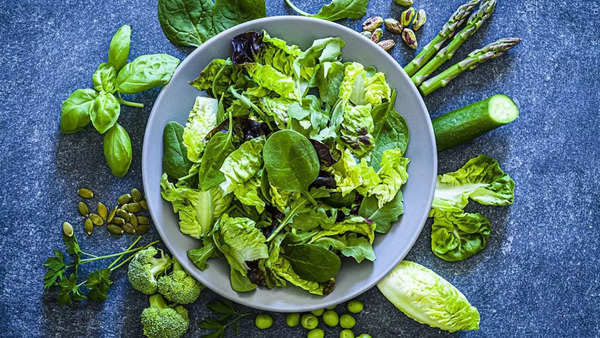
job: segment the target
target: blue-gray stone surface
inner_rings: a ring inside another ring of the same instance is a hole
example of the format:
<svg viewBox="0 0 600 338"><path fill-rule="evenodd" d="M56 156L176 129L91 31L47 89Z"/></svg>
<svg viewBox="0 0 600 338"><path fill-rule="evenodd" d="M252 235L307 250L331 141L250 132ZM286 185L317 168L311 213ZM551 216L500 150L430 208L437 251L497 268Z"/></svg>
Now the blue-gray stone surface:
<svg viewBox="0 0 600 338"><path fill-rule="evenodd" d="M435 257L430 250L430 226L429 222L407 258L431 268L459 288L481 312L481 330L459 334L466 336L597 336L600 331L600 190L599 115L600 61L600 2L587 0L500 0L494 16L461 48L453 60L459 60L471 50L502 37L519 36L524 41L506 55L464 75L424 100L433 117L500 92L512 96L520 108L520 119L511 124L454 149L439 154L439 172L453 171L481 152L496 158L516 182L515 203L511 207L468 206L490 218L494 228L486 250L468 260L450 264ZM133 25L132 56L161 52L184 58L191 50L176 48L164 37L156 17L156 0L78 1L10 0L0 3L0 132L0 176L4 182L0 194L0 334L4 337L105 337L142 335L139 314L147 304L147 298L129 287L124 271L118 271L107 301L102 304L90 303L71 308L56 305L53 292L42 292L43 263L54 248L63 248L59 224L71 220L85 250L96 253L125 249L132 237L115 238L101 228L92 237L85 236L76 210L78 186L91 187L101 201L112 201L132 187L141 187L141 149L146 120L159 90L151 90L129 98L146 104L144 109L123 107L119 121L131 134L134 156L131 170L124 179L113 178L104 162L101 136L90 127L74 135L59 134L60 103L74 90L91 86L91 74L106 57L109 39L121 24ZM365 310L357 316L356 334L366 332L374 337L419 336L442 336L448 333L415 323L393 307L375 288L358 297L365 303ZM429 21L417 35L422 46L431 39L462 0L415 0L416 7L426 9ZM239 324L243 337L274 336L302 337L306 332L300 328L287 328L283 314L274 314L275 325L262 333L248 317ZM205 334L196 323L209 314L205 305L217 296L206 289L199 301L190 307L191 320L190 337ZM371 0L367 15L397 16L402 10L390 0ZM268 15L293 15L283 0L267 0ZM404 66L415 53L399 42L392 55ZM300 8L315 12L325 1L297 1ZM360 19L340 22L359 30ZM154 229L143 241L158 238ZM326 329L327 336L337 336L338 330Z"/></svg>

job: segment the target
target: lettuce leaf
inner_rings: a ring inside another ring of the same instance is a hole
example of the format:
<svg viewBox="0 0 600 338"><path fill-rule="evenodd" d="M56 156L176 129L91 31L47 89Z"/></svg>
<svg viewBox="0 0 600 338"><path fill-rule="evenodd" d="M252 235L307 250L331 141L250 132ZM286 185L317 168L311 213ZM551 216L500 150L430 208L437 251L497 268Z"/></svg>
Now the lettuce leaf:
<svg viewBox="0 0 600 338"><path fill-rule="evenodd" d="M213 59L205 68L196 79L190 82L190 85L200 90L205 90L214 98L219 98L223 95L228 96L227 88L231 86L234 86L239 89L244 89L250 85L242 71L242 68L236 65L229 59Z"/></svg>
<svg viewBox="0 0 600 338"><path fill-rule="evenodd" d="M296 77L308 80L314 75L315 69L318 63L337 61L342 51L342 49L345 45L345 41L338 37L331 37L329 38L318 39L313 42L312 46L305 51L296 58L293 65L294 72Z"/></svg>
<svg viewBox="0 0 600 338"><path fill-rule="evenodd" d="M402 151L399 149L392 149L384 151L381 162L381 167L377 173L381 181L379 184L370 189L369 195L374 195L378 200L378 205L380 209L387 203L393 200L399 190L408 180L407 167L410 160L402 156Z"/></svg>
<svg viewBox="0 0 600 338"><path fill-rule="evenodd" d="M381 182L379 177L373 168L368 165L365 159L363 159L357 163L352 154L348 149L343 149L337 148L342 151L340 160L330 167L324 168L324 170L333 174L337 186L336 191L340 191L344 196L356 189L361 195L367 195L367 192Z"/></svg>
<svg viewBox="0 0 600 338"><path fill-rule="evenodd" d="M433 220L431 239L431 248L433 253L440 258L450 262L459 261L470 257L484 249L491 234L491 223L487 218L478 213L463 213L445 212L433 209Z"/></svg>
<svg viewBox="0 0 600 338"><path fill-rule="evenodd" d="M258 63L252 63L244 65L250 77L260 86L271 90L284 98L295 100L299 100L301 95L299 90L296 86L295 82L292 77L285 74L279 71L271 65L262 65Z"/></svg>
<svg viewBox="0 0 600 338"><path fill-rule="evenodd" d="M376 225L375 231L379 233L386 233L392 228L392 222L396 222L403 213L404 210L403 205L403 198L402 191L398 191L393 200L380 207L379 208L377 198L373 196L363 198L358 213L361 216L375 223Z"/></svg>
<svg viewBox="0 0 600 338"><path fill-rule="evenodd" d="M275 274L292 284L305 290L312 294L320 295L324 295L324 287L317 282L304 280L296 273L294 271L289 261L283 257L279 257L277 261L273 265L272 269Z"/></svg>
<svg viewBox="0 0 600 338"><path fill-rule="evenodd" d="M344 76L344 71L345 65L338 61L333 62L326 62L320 63L316 71L315 76L312 80L318 89L321 100L330 106L333 107L339 98L340 87Z"/></svg>
<svg viewBox="0 0 600 338"><path fill-rule="evenodd" d="M372 105L368 104L366 105L355 106L347 105L344 110L343 122L340 126L340 140L349 147L353 154L360 158L361 158L370 153L374 147L374 140L372 134L374 126L371 114Z"/></svg>
<svg viewBox="0 0 600 338"><path fill-rule="evenodd" d="M327 228L335 223L337 213L331 213L331 217L327 215L327 210L322 207L315 208L311 206L306 208L293 217L291 224L291 227L300 231L309 231L318 227Z"/></svg>
<svg viewBox="0 0 600 338"><path fill-rule="evenodd" d="M163 199L171 203L174 211L179 217L179 224L181 232L195 238L201 238L209 234L213 228L214 222L230 205L232 198L224 194L220 187L213 188L206 191L202 191L186 187L175 187L175 185L168 181L166 173L161 176L161 194Z"/></svg>
<svg viewBox="0 0 600 338"><path fill-rule="evenodd" d="M267 32L263 30L263 39L262 37L263 46L255 58L255 62L265 65L270 65L277 70L289 76L293 76L293 66L294 60L303 52L297 45L289 45L283 40L269 36Z"/></svg>
<svg viewBox="0 0 600 338"><path fill-rule="evenodd" d="M363 235L367 237L370 243L372 243L374 239L375 224L369 221L362 217L358 216L353 216L348 218L341 222L335 224L329 227L325 230L319 232L312 237L310 243L313 243L320 238L329 236L333 236L351 232Z"/></svg>
<svg viewBox="0 0 600 338"><path fill-rule="evenodd" d="M288 117L288 112L290 105L296 102L296 101L285 98L277 97L262 97L259 104L263 111L269 115L273 117L274 120L278 127L282 129L287 127Z"/></svg>
<svg viewBox="0 0 600 338"><path fill-rule="evenodd" d="M391 90L385 79L385 75L380 72L376 73L372 76L368 76L367 70L364 70L356 76L350 96L350 101L356 105L363 105L367 104L376 105L383 103L384 100L390 100Z"/></svg>
<svg viewBox="0 0 600 338"><path fill-rule="evenodd" d="M239 184L235 184L233 191L234 196L243 204L251 206L254 206L259 214L263 213L266 204L265 203L260 196L259 193L261 183L257 175L249 180L243 183Z"/></svg>
<svg viewBox="0 0 600 338"><path fill-rule="evenodd" d="M183 134L183 142L186 146L188 159L194 162L199 162L206 143L205 139L209 132L216 127L218 104L218 100L210 98L197 96L193 107L188 117L188 121L185 126Z"/></svg>
<svg viewBox="0 0 600 338"><path fill-rule="evenodd" d="M514 197L514 182L509 175L502 171L497 161L489 156L481 155L468 161L463 167L456 171L438 176L437 181L432 208L445 211L461 212L463 208L467 205L469 198L483 205L509 205L513 203Z"/></svg>
<svg viewBox="0 0 600 338"><path fill-rule="evenodd" d="M261 154L265 141L265 137L261 136L247 141L242 144L235 150L227 156L219 170L224 174L227 181L231 185L244 183L257 174L262 165L262 158Z"/></svg>
<svg viewBox="0 0 600 338"><path fill-rule="evenodd" d="M361 263L365 259L372 261L376 260L376 257L372 246L367 238L352 233L344 236L321 237L311 244L320 246L327 249L339 251L343 256L354 258L357 263Z"/></svg>
<svg viewBox="0 0 600 338"><path fill-rule="evenodd" d="M344 102L348 102L352 94L352 93L356 79L362 74L364 73L364 67L361 63L353 62L346 65L344 69L344 76L340 86L340 90L338 94L339 98Z"/></svg>

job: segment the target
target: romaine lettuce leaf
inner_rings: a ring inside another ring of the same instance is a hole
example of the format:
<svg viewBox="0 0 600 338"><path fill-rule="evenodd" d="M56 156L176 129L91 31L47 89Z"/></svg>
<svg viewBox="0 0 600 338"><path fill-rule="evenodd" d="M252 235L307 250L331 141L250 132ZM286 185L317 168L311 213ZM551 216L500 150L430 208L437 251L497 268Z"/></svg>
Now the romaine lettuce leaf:
<svg viewBox="0 0 600 338"><path fill-rule="evenodd" d="M209 132L216 127L218 100L210 98L197 96L193 108L188 117L188 121L185 126L183 134L183 141L186 147L188 159L194 162L199 162L206 143L205 139Z"/></svg>
<svg viewBox="0 0 600 338"><path fill-rule="evenodd" d="M340 86L340 90L338 95L340 99L344 102L348 102L352 94L352 93L356 79L361 75L364 74L364 67L361 63L353 62L346 65L344 69L344 76Z"/></svg>
<svg viewBox="0 0 600 338"><path fill-rule="evenodd" d="M340 126L340 139L359 159L370 153L374 147L374 139L371 134L373 131L374 126L371 114L371 104L356 106L346 105L344 111L343 122Z"/></svg>
<svg viewBox="0 0 600 338"><path fill-rule="evenodd" d="M374 195L378 200L378 205L380 209L387 203L393 200L399 190L408 180L407 168L409 161L409 159L402 156L402 151L399 149L392 149L384 151L381 162L381 167L377 173L381 181L369 191L369 195Z"/></svg>
<svg viewBox="0 0 600 338"><path fill-rule="evenodd" d="M502 171L497 161L489 156L481 155L468 161L463 167L456 171L438 176L437 181L432 208L445 211L461 212L463 208L467 205L469 198L483 205L509 205L513 203L514 197L514 182L509 175Z"/></svg>
<svg viewBox="0 0 600 338"><path fill-rule="evenodd" d="M256 176L243 183L234 184L233 194L241 203L250 206L254 206L259 214L264 212L265 207L265 203L262 199L259 194L260 186L261 184L259 178Z"/></svg>
<svg viewBox="0 0 600 338"><path fill-rule="evenodd" d="M343 234L349 232L355 233L363 235L367 237L369 241L369 243L373 243L374 237L375 223L369 221L362 217L358 216L355 216L348 218L341 222L334 224L330 226L325 230L319 232L312 237L310 243L313 243L320 238L329 236L333 236Z"/></svg>
<svg viewBox="0 0 600 338"><path fill-rule="evenodd" d="M312 206L310 206L301 211L296 215L292 218L291 227L300 231L309 231L318 227L327 228L335 223L337 213L332 213L328 217L326 208L320 207L316 208Z"/></svg>
<svg viewBox="0 0 600 338"><path fill-rule="evenodd" d="M215 98L220 98L223 94L228 95L227 88L232 85L239 89L243 90L250 85L242 71L241 67L234 65L230 59L215 59L209 63L197 78L190 82L191 85L200 90L206 90L208 94Z"/></svg>
<svg viewBox="0 0 600 338"><path fill-rule="evenodd" d="M226 157L220 170L225 176L227 182L231 185L244 183L257 174L262 165L262 158L261 154L265 141L265 137L261 136L247 141L242 144L235 150Z"/></svg>
<svg viewBox="0 0 600 338"><path fill-rule="evenodd" d="M484 249L491 234L491 223L487 218L478 213L459 213L439 211L440 210L432 210L434 221L433 221L431 237L431 248L433 253L440 258L450 262L463 260L472 256Z"/></svg>
<svg viewBox="0 0 600 338"><path fill-rule="evenodd" d="M322 101L333 107L339 98L340 87L343 79L344 79L344 71L345 65L338 61L334 62L324 62L318 65L315 76L312 80L317 88L318 87L320 97Z"/></svg>
<svg viewBox="0 0 600 338"><path fill-rule="evenodd" d="M262 65L258 63L252 63L244 65L250 77L260 86L271 90L284 98L295 100L300 100L300 91L296 86L295 82L292 77L285 74L279 71L271 65Z"/></svg>
<svg viewBox="0 0 600 338"><path fill-rule="evenodd" d="M297 101L279 97L271 98L273 97L263 97L259 104L263 111L272 117L279 128L286 128L288 120L288 112L290 105Z"/></svg>
<svg viewBox="0 0 600 338"><path fill-rule="evenodd" d="M304 280L296 273L294 271L289 261L283 257L279 257L272 269L274 273L284 279L290 283L307 291L312 294L321 295L325 294L323 291L324 287L317 282Z"/></svg>
<svg viewBox="0 0 600 338"><path fill-rule="evenodd" d="M279 71L289 76L293 76L293 64L296 57L302 54L302 50L296 45L289 45L283 40L269 36L267 32L263 31L263 46L255 58L255 62L265 65L270 65Z"/></svg>
<svg viewBox="0 0 600 338"><path fill-rule="evenodd" d="M345 45L345 41L338 37L331 37L315 40L312 45L312 46L305 51L296 58L293 65L295 76L302 79L309 80L314 74L317 63L337 61L342 51L342 49Z"/></svg>

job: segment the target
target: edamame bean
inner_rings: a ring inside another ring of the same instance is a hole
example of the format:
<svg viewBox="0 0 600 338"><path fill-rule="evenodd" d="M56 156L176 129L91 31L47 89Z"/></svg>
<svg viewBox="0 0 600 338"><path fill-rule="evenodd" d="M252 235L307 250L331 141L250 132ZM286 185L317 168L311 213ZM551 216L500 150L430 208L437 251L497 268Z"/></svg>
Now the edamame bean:
<svg viewBox="0 0 600 338"><path fill-rule="evenodd" d="M271 327L273 323L273 320L271 316L267 314L258 314L255 319L255 323L256 327L263 330Z"/></svg>
<svg viewBox="0 0 600 338"><path fill-rule="evenodd" d="M301 325L306 329L311 330L317 327L319 322L318 318L315 316L311 314L303 314L301 318Z"/></svg>
<svg viewBox="0 0 600 338"><path fill-rule="evenodd" d="M347 308L349 312L354 313L360 313L363 309L363 303L357 300L353 300L347 303Z"/></svg>
<svg viewBox="0 0 600 338"><path fill-rule="evenodd" d="M326 311L325 311L323 315L323 320L325 324L331 327L333 327L337 326L339 322L339 318L338 314L334 311L330 310Z"/></svg>
<svg viewBox="0 0 600 338"><path fill-rule="evenodd" d="M309 331L307 335L307 338L324 338L324 331L321 329L314 329L310 331Z"/></svg>
<svg viewBox="0 0 600 338"><path fill-rule="evenodd" d="M291 313L286 316L286 322L289 327L294 327L298 325L300 321L300 314L298 313Z"/></svg>
<svg viewBox="0 0 600 338"><path fill-rule="evenodd" d="M339 335L339 338L353 338L355 337L352 331L348 329L345 329L341 331Z"/></svg>
<svg viewBox="0 0 600 338"><path fill-rule="evenodd" d="M351 315L347 314L343 314L340 318L340 326L345 329L350 329L355 326L356 322L354 318Z"/></svg>

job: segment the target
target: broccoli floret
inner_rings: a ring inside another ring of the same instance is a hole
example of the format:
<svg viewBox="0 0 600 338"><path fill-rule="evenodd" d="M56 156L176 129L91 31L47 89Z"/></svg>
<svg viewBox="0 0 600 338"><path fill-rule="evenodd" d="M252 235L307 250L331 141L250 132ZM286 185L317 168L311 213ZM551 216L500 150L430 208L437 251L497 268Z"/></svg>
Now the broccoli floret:
<svg viewBox="0 0 600 338"><path fill-rule="evenodd" d="M131 261L128 268L128 279L133 288L145 294L150 295L156 293L157 289L157 276L165 272L171 266L171 259L160 250L161 254L160 258L153 257L157 254L157 249L151 246L146 249L139 251Z"/></svg>
<svg viewBox="0 0 600 338"><path fill-rule="evenodd" d="M177 338L183 336L189 328L189 318L187 310L183 306L169 307L161 295L157 294L149 297L150 307L144 309L141 315L141 322L143 326L143 332L145 336L152 338Z"/></svg>
<svg viewBox="0 0 600 338"><path fill-rule="evenodd" d="M174 261L172 272L168 275L160 277L158 281L158 290L168 301L180 304L189 304L195 302L204 286L189 275L186 272L177 261Z"/></svg>

